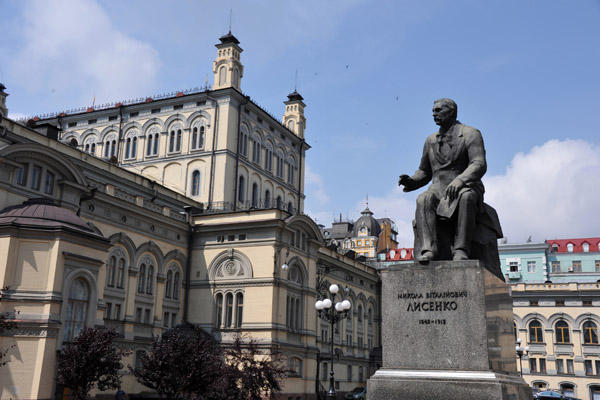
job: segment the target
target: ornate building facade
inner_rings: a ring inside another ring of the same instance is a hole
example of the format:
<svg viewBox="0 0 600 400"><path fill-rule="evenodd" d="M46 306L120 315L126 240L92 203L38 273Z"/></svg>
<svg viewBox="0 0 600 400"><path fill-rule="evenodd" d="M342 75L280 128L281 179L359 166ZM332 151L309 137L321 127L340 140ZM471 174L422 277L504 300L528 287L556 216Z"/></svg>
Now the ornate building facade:
<svg viewBox="0 0 600 400"><path fill-rule="evenodd" d="M226 344L237 333L248 333L266 346L277 345L287 356L288 373L281 398L314 399L321 386L318 362L335 362L336 384L342 393L364 384L374 369L369 353L379 346L378 274L373 268L328 248L317 225L303 213L305 153L310 147L304 138L306 124L303 97L295 91L287 97L281 123L241 92L243 69L239 41L231 33L220 38L214 63L214 87L33 118L27 125L2 118L0 130L0 284L10 287L3 295L0 312L17 310L18 329L0 337L0 348L11 346L10 361L0 374L0 399L49 399L62 390L54 384L56 354L84 326L112 327L121 333L120 344L134 350L124 364L133 365L148 348L152 337L183 323L198 325ZM329 282L340 283L353 305L348 319L331 329L316 316L317 278L325 273ZM153 395L123 370L123 389L138 396ZM334 354L329 354L329 340L334 339ZM111 394L95 393L99 398Z"/></svg>

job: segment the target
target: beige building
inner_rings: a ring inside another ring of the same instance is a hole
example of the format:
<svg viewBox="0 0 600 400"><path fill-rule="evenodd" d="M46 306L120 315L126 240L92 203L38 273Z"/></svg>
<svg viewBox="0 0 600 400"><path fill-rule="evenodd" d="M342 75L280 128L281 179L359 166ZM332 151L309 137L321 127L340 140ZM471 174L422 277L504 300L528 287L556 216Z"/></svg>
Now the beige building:
<svg viewBox="0 0 600 400"><path fill-rule="evenodd" d="M215 61L213 87L89 109L58 113L21 124L2 118L0 134L0 284L9 287L2 299L0 312L18 311L19 328L0 337L0 348L11 346L10 361L0 373L0 399L49 399L62 391L54 382L57 351L74 338L83 326L108 326L122 333L121 344L134 350L124 364L133 365L148 348L152 337L185 322L198 325L226 343L236 333L248 333L266 345L277 345L284 351L289 372L280 399L315 399L324 364L334 361L337 387L341 393L365 384L375 366L370 353L379 346L378 275L374 269L327 247L317 225L303 213L304 152L310 148L304 139L305 119L303 98L296 92L289 94L281 123L240 91L243 71L238 40L230 34L220 37ZM314 304L318 298L317 279L326 274L327 281L340 284L351 303L350 317L332 327L318 318ZM122 386L129 394L152 395L124 369ZM328 344L332 334L335 348L332 358Z"/></svg>
<svg viewBox="0 0 600 400"><path fill-rule="evenodd" d="M549 283L519 283L511 286L515 319L516 337L521 339L521 347L528 348L522 359L523 378L536 390L551 389L562 391L565 395L587 400L600 400L600 344L598 334L600 319L598 308L600 304L600 284L595 282L581 283Z"/></svg>

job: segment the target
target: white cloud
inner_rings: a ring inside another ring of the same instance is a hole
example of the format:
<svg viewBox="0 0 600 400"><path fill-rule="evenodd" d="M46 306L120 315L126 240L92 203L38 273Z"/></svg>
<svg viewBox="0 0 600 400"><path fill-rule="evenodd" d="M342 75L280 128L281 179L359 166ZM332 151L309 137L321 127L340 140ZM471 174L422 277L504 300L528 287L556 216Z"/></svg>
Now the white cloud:
<svg viewBox="0 0 600 400"><path fill-rule="evenodd" d="M485 178L486 192L486 202L497 210L505 236L512 242L524 242L531 234L533 241L543 241L543 239L600 236L599 218L597 214L600 201L600 147L582 140L550 140L542 145L534 147L528 154L519 153L513 159L505 174Z"/></svg>
<svg viewBox="0 0 600 400"><path fill-rule="evenodd" d="M327 203L330 198L325 189L325 186L322 177L316 173L311 169L309 165L306 165L305 172L305 192L309 198L315 199L320 203Z"/></svg>
<svg viewBox="0 0 600 400"><path fill-rule="evenodd" d="M486 188L485 201L497 210L505 236L513 243L524 242L531 235L534 241L556 238L587 237L600 236L600 228L597 212L600 199L600 147L581 140L550 140L542 145L535 147L525 154L521 153L515 155L504 175L485 176L484 181ZM402 192L401 188L396 187L382 197L369 196L369 207L376 218L387 216L395 220L398 228L398 241L400 247L413 247L412 221L414 217L416 195L421 192L408 194ZM364 199L356 204L356 220L365 206Z"/></svg>
<svg viewBox="0 0 600 400"><path fill-rule="evenodd" d="M12 69L22 84L30 90L42 93L55 93L59 96L67 96L64 92L74 90L86 99L76 98L76 102L85 101L90 104L95 93L97 103L119 100L141 95L152 91L160 64L158 52L149 44L126 35L115 28L106 12L93 0L32 0L24 4L23 38L24 42L22 49L13 60Z"/></svg>

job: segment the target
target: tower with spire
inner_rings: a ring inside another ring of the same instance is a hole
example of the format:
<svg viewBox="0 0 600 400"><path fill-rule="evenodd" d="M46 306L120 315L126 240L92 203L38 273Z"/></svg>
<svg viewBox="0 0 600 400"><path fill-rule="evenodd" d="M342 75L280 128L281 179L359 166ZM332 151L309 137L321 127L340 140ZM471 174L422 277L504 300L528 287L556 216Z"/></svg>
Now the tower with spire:
<svg viewBox="0 0 600 400"><path fill-rule="evenodd" d="M239 41L230 31L220 38L220 43L215 45L218 50L217 57L214 62L213 67L214 81L213 90L215 90L232 87L241 92L241 79L243 76L243 67L240 55L243 50L239 45Z"/></svg>
<svg viewBox="0 0 600 400"><path fill-rule="evenodd" d="M304 131L306 127L306 119L304 115L304 109L306 105L303 101L303 97L296 90L288 95L288 101L285 101L286 109L282 119L283 125L295 134L302 139L304 139Z"/></svg>

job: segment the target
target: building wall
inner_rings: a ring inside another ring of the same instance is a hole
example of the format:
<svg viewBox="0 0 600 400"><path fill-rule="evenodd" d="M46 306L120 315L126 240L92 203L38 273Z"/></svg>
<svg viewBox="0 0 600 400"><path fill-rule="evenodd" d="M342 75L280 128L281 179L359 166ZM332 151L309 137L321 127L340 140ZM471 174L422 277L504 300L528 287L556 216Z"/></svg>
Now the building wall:
<svg viewBox="0 0 600 400"><path fill-rule="evenodd" d="M532 386L560 390L566 393L572 389L574 397L589 400L596 399L600 392L600 346L597 329L600 325L600 316L597 311L600 304L600 288L597 283L575 283L521 283L511 286L512 290L516 330L516 336L522 340L521 346L529 349L522 359L524 379ZM593 323L595 327L592 334L586 324ZM588 334L588 344L584 336ZM537 323L540 327L534 328Z"/></svg>

